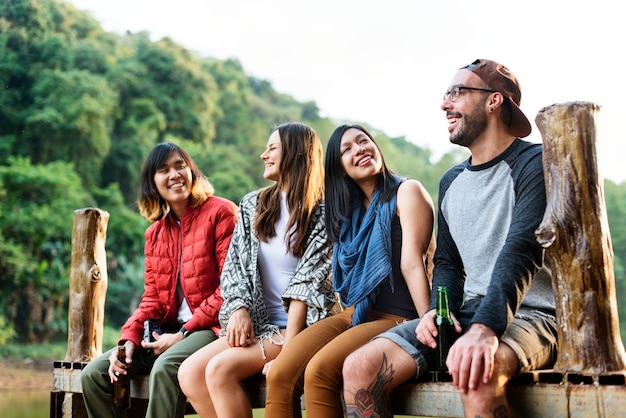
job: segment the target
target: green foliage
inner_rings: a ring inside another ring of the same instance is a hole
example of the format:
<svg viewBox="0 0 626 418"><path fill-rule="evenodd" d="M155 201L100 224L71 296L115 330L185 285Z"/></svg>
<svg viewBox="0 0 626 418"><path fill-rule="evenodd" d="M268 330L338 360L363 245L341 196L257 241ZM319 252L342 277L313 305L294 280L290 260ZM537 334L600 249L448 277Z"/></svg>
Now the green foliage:
<svg viewBox="0 0 626 418"><path fill-rule="evenodd" d="M59 161L52 162L44 165L32 165L29 159L20 157L9 158L9 166L0 166L0 176L5 192L4 205L7 210L3 210L2 230L5 236L19 242L27 243L32 254L36 254L44 243L68 238L71 233L73 210L91 203L89 195L84 189L81 179L75 171L72 164Z"/></svg>
<svg viewBox="0 0 626 418"><path fill-rule="evenodd" d="M618 304L618 310L620 321L620 326L622 338L626 338L626 183L617 184L607 179L604 183L607 214L614 255L614 263L615 281Z"/></svg>
<svg viewBox="0 0 626 418"><path fill-rule="evenodd" d="M390 138L377 131L375 135L384 153L385 159L387 163L397 174L419 180L431 194L436 193L439 179L441 177L440 173L436 173L432 170L432 166L430 161L431 155L430 151L418 148L413 144L408 142L404 137ZM410 158L406 157L410 154Z"/></svg>
<svg viewBox="0 0 626 418"><path fill-rule="evenodd" d="M80 70L95 74L105 74L109 67L107 60L107 54L101 48L94 39L85 39L76 42L73 53L73 66L76 70Z"/></svg>
<svg viewBox="0 0 626 418"><path fill-rule="evenodd" d="M40 362L45 362L52 365L52 361L64 359L67 351L67 341L60 341L58 342L32 343L27 344L11 342L4 345L0 345L0 357L6 360L18 360L29 359Z"/></svg>
<svg viewBox="0 0 626 418"><path fill-rule="evenodd" d="M325 145L333 129L341 122L320 116L316 102L300 103L290 96L275 90L269 81L248 76L238 61L200 58L168 38L153 42L147 32L119 34L105 33L97 22L88 14L61 0L7 0L0 2L0 130L0 314L8 322L0 327L0 340L13 328L23 341L39 341L65 335L73 210L92 205L110 212L106 239L108 283L105 318L107 326L117 331L135 307L143 290L143 234L148 223L138 215L134 204L139 191L139 175L146 155L157 142L174 141L187 149L216 188L216 194L238 202L245 193L266 185L260 155L275 124L299 120L314 127ZM399 174L422 181L436 204L439 180L446 169L468 157L467 150L458 148L435 161L430 150L417 147L402 137L392 138L372 127L389 166ZM606 202L615 257L616 287L620 303L626 300L626 184L606 183ZM626 336L626 312L621 311L622 334Z"/></svg>
<svg viewBox="0 0 626 418"><path fill-rule="evenodd" d="M117 345L117 343L120 337L120 330L118 326L113 327L109 325L105 322L103 333L103 337L102 348L103 352Z"/></svg>
<svg viewBox="0 0 626 418"><path fill-rule="evenodd" d="M118 131L113 138L112 148L104 163L105 169L102 174L102 183L107 184L125 179L119 184L125 200L129 202L134 200L138 193L139 185L140 168L138 164L149 152L157 142L165 128L165 117L159 110L151 99L141 98L131 100L126 111L126 118L118 122Z"/></svg>
<svg viewBox="0 0 626 418"><path fill-rule="evenodd" d="M105 306L105 316L109 324L117 327L118 331L137 306L143 291L143 270L144 272L143 258L135 257L131 258L117 254L113 260L108 260L108 266L115 270L115 274L109 276L107 295ZM110 254L109 250L106 254Z"/></svg>
<svg viewBox="0 0 626 418"><path fill-rule="evenodd" d="M216 86L212 75L202 70L201 62L188 51L168 39L164 39L156 43L150 42L148 38L143 36L134 37L137 54L133 59L138 61L142 65L144 74L139 85L138 97L150 98L164 115L167 129L173 135L207 144L213 139L215 134L214 111L216 107Z"/></svg>
<svg viewBox="0 0 626 418"><path fill-rule="evenodd" d="M30 359L34 361L51 365L53 361L64 359L67 351L67 342L64 338L49 343L33 344L27 344L16 342L0 343L0 358L7 360L17 360ZM115 346L120 336L120 329L104 325L103 333L102 350L103 352ZM0 316L0 326L3 319Z"/></svg>
<svg viewBox="0 0 626 418"><path fill-rule="evenodd" d="M4 346L14 335L15 331L11 323L7 322L4 316L0 316L0 347Z"/></svg>
<svg viewBox="0 0 626 418"><path fill-rule="evenodd" d="M72 161L87 186L96 186L99 180L98 176L104 159L108 154L110 147L110 139L107 126L117 95L108 87L105 78L80 70L63 71L53 70L43 70L31 91L37 98L33 105L23 111L25 131L23 135L24 146L20 150L21 154L31 156L34 162L44 162L65 159Z"/></svg>
<svg viewBox="0 0 626 418"><path fill-rule="evenodd" d="M147 221L124 204L124 200L117 184L113 184L104 189L95 190L94 196L97 202L97 207L107 211L110 215L107 227L107 235L106 240L108 285L105 309L105 316L109 322L117 327L121 327L137 304L143 289L143 252L144 232L148 225Z"/></svg>
<svg viewBox="0 0 626 418"><path fill-rule="evenodd" d="M83 207L90 202L89 196L85 191L81 181L71 164L58 161L43 165L32 165L29 159L10 157L7 166L0 166L0 182L4 188L0 225L0 235L4 237L0 250L3 255L0 268L8 273L4 278L0 287L3 312L15 327L16 331L30 341L37 339L47 340L54 332L62 330L64 322L59 314L63 304L63 295L67 293L69 268L71 261L72 214L75 209Z"/></svg>

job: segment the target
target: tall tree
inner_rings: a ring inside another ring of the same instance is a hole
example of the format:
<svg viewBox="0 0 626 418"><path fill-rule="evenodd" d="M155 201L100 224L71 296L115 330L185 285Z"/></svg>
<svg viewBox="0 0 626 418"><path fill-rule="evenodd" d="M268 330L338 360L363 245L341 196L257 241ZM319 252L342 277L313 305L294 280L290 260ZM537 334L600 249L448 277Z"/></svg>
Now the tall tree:
<svg viewBox="0 0 626 418"><path fill-rule="evenodd" d="M32 105L24 110L24 133L21 153L31 156L34 163L68 159L74 163L85 184L89 186L99 185L99 175L103 161L110 149L110 141L108 125L116 100L116 94L108 86L104 78L84 71L49 71L42 71L32 90L36 99Z"/></svg>
<svg viewBox="0 0 626 418"><path fill-rule="evenodd" d="M5 191L1 204L0 234L6 239L1 247L3 268L10 270L11 276L3 276L0 292L3 312L22 336L29 342L45 341L57 330L63 329L58 320L63 318L59 312L63 307L63 296L67 292L73 210L93 203L84 189L80 178L71 165L60 161L44 165L32 165L27 158L11 158L8 166L0 166L0 179Z"/></svg>

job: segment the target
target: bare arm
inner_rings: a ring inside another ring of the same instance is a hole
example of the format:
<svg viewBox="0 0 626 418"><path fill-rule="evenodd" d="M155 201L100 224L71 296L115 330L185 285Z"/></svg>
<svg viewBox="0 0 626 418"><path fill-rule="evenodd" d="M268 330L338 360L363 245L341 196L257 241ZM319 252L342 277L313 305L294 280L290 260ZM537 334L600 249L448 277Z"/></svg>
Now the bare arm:
<svg viewBox="0 0 626 418"><path fill-rule="evenodd" d="M308 306L302 301L294 299L291 299L289 303L287 326L284 337L283 345L280 352L284 349L291 339L306 327L306 317ZM267 376L275 359L272 359L265 364L263 368L262 373Z"/></svg>
<svg viewBox="0 0 626 418"><path fill-rule="evenodd" d="M306 324L306 320L307 306L304 302L299 300L291 299L289 306L287 326L285 336L285 340L283 345L283 349L292 338L305 328Z"/></svg>
<svg viewBox="0 0 626 418"><path fill-rule="evenodd" d="M400 185L397 195L397 209L402 229L401 270L406 282L417 312L421 316L428 310L430 298L430 285L426 271L425 262L429 246L433 237L434 209L432 200L424 187L417 180L407 180Z"/></svg>

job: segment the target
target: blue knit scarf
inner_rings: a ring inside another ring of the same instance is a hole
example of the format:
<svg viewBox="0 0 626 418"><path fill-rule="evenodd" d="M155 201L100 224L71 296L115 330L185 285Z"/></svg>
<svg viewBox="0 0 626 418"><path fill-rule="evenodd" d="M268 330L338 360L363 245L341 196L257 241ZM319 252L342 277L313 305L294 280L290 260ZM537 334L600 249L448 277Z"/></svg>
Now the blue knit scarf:
<svg viewBox="0 0 626 418"><path fill-rule="evenodd" d="M380 188L376 188L371 202L364 214L362 205L355 208L349 221L344 221L341 227L339 241L334 244L332 263L333 286L340 296L343 303L347 306L355 305L352 321L353 326L365 322L371 310L376 298L376 287L388 277L393 290L391 254L391 226L393 217L396 212L396 194L387 202L380 202ZM400 182L400 177L396 176L393 181Z"/></svg>

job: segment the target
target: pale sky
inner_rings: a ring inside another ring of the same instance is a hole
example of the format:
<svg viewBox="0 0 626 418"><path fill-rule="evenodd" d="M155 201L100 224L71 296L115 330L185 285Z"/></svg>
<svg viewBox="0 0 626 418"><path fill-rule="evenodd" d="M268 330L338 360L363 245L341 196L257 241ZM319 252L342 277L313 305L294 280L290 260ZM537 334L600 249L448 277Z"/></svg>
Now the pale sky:
<svg viewBox="0 0 626 418"><path fill-rule="evenodd" d="M534 121L539 110L556 103L587 101L600 105L597 140L600 174L616 182L626 181L623 153L626 149L626 135L618 121L618 105L626 100L626 91L623 45L626 40L626 25L612 0L547 0L501 1L491 0L221 0L68 0L78 8L90 12L106 30L118 33L148 31L154 41L168 36L200 57L233 58L240 60L246 74L270 81L277 91L290 95L299 101L315 101L323 116L363 122L392 136L404 135L411 141L434 152L436 158L456 146L449 144L445 114L440 108L442 97L457 69L479 58L488 58L505 64L517 77L522 87L522 108L534 128L527 140L541 143L541 136Z"/></svg>

